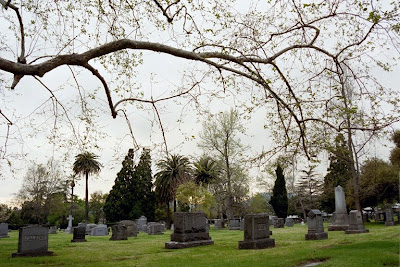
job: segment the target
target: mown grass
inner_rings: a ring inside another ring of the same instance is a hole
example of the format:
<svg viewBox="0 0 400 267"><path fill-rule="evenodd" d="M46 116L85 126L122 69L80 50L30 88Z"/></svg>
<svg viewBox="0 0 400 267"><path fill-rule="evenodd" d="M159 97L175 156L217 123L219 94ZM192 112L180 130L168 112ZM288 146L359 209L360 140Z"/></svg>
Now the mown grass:
<svg viewBox="0 0 400 267"><path fill-rule="evenodd" d="M381 223L365 224L371 233L347 235L343 232L329 232L328 240L312 241L305 241L304 235L307 231L307 226L296 225L292 228L271 229L274 234L270 237L275 239L276 247L262 250L238 250L238 241L243 239L243 231L215 230L211 229L210 234L215 243L214 245L176 250L168 250L164 248L164 243L170 240L171 231L167 231L164 235L152 236L142 233L125 241L109 241L109 237L97 237L87 236L87 242L81 243L70 243L72 235L59 232L55 235L49 235L49 250L54 251L54 256L25 258L11 258L11 254L17 251L18 241L18 231L10 232L10 238L0 239L0 266L132 266L302 266L307 263L322 261L322 266L399 266L400 225L388 227Z"/></svg>

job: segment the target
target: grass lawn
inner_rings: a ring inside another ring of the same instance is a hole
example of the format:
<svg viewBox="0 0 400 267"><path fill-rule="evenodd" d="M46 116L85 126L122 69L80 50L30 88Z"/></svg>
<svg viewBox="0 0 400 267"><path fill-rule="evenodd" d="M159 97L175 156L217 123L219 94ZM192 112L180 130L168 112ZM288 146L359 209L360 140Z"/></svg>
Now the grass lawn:
<svg viewBox="0 0 400 267"><path fill-rule="evenodd" d="M210 234L215 243L214 245L175 250L168 250L164 248L164 243L170 240L171 231L167 231L164 235L152 236L142 233L125 241L109 241L109 236L102 237L86 236L87 242L81 243L71 243L72 235L60 232L55 235L49 235L49 250L54 251L54 256L40 257L11 258L12 252L17 252L18 242L18 231L12 231L9 238L0 239L0 266L111 266L115 267L120 266L242 266L303 266L307 263L323 261L320 266L399 266L400 225L387 227L382 223L367 223L366 227L371 233L347 235L343 232L328 232L328 240L312 241L305 241L304 235L307 231L307 226L296 225L291 228L287 227L277 229L271 228L276 247L262 250L238 250L238 241L243 240L243 231L215 230L211 229ZM329 224L324 224L326 230Z"/></svg>

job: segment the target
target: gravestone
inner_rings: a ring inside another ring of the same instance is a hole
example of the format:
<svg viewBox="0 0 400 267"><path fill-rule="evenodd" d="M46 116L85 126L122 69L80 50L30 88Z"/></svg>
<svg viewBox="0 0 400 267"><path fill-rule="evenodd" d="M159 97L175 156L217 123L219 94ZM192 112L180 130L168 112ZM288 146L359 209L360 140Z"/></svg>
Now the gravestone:
<svg viewBox="0 0 400 267"><path fill-rule="evenodd" d="M48 250L48 228L46 227L32 225L32 226L23 227L19 228L18 251L17 253L12 253L12 257L22 257L27 256L31 257L38 256L49 256L53 254L53 252Z"/></svg>
<svg viewBox="0 0 400 267"><path fill-rule="evenodd" d="M9 238L8 233L9 232L8 227L8 223L0 223L0 238Z"/></svg>
<svg viewBox="0 0 400 267"><path fill-rule="evenodd" d="M172 231L174 231L174 224L172 222L170 229Z"/></svg>
<svg viewBox="0 0 400 267"><path fill-rule="evenodd" d="M386 217L385 221L385 225L388 226L394 226L395 224L393 217L393 212L391 208L385 210L385 217Z"/></svg>
<svg viewBox="0 0 400 267"><path fill-rule="evenodd" d="M268 215L264 214L246 214L244 221L244 241L238 241L239 249L262 249L275 246L275 240L269 238L270 234L269 227L269 219Z"/></svg>
<svg viewBox="0 0 400 267"><path fill-rule="evenodd" d="M368 212L363 212L362 216L363 214L363 222L370 222L369 217L369 216Z"/></svg>
<svg viewBox="0 0 400 267"><path fill-rule="evenodd" d="M111 240L127 240L128 238L128 234L127 227L123 225L120 224L112 226L112 235L110 239Z"/></svg>
<svg viewBox="0 0 400 267"><path fill-rule="evenodd" d="M230 219L229 222L229 230L240 230L240 219Z"/></svg>
<svg viewBox="0 0 400 267"><path fill-rule="evenodd" d="M137 224L137 227L138 231L147 232L147 218L145 216L141 216L140 218L136 220Z"/></svg>
<svg viewBox="0 0 400 267"><path fill-rule="evenodd" d="M351 210L349 214L350 218L350 222L348 230L345 231L346 234L366 233L370 232L369 231L368 229L365 229L363 222L362 215L360 211L356 210Z"/></svg>
<svg viewBox="0 0 400 267"><path fill-rule="evenodd" d="M214 229L224 229L224 225L223 220L219 219L215 219L214 222Z"/></svg>
<svg viewBox="0 0 400 267"><path fill-rule="evenodd" d="M333 220L331 225L328 226L328 231L343 231L348 229L349 225L349 220L346 207L345 196L343 188L340 185L335 188L335 212L333 216Z"/></svg>
<svg viewBox="0 0 400 267"><path fill-rule="evenodd" d="M324 231L322 213L318 210L310 210L308 214L307 222L308 226L308 232L309 233L305 234L305 239L308 240L318 240L327 239L328 237L328 233Z"/></svg>
<svg viewBox="0 0 400 267"><path fill-rule="evenodd" d="M108 235L108 230L107 226L103 224L100 224L96 227L91 229L91 231L90 235L93 236L104 236Z"/></svg>
<svg viewBox="0 0 400 267"><path fill-rule="evenodd" d="M275 224L276 219L278 219L278 217L276 216L269 216L269 224L270 226L274 226Z"/></svg>
<svg viewBox="0 0 400 267"><path fill-rule="evenodd" d="M245 227L245 220L243 217L240 221L240 230L243 231L244 231Z"/></svg>
<svg viewBox="0 0 400 267"><path fill-rule="evenodd" d="M163 224L159 223L149 223L147 227L148 233L150 235L163 235L164 233L165 228Z"/></svg>
<svg viewBox="0 0 400 267"><path fill-rule="evenodd" d="M286 218L285 221L285 226L289 227L293 227L294 226L294 222L292 218Z"/></svg>
<svg viewBox="0 0 400 267"><path fill-rule="evenodd" d="M90 235L91 234L91 230L99 225L95 224L87 224L86 227L86 235Z"/></svg>
<svg viewBox="0 0 400 267"><path fill-rule="evenodd" d="M284 218L276 218L274 221L275 225L274 223L274 228L284 228L285 220Z"/></svg>
<svg viewBox="0 0 400 267"><path fill-rule="evenodd" d="M201 212L174 212L174 231L171 235L171 241L165 243L165 249L176 249L192 247L205 245L209 245L214 244L214 242L206 231L206 227L205 214Z"/></svg>
<svg viewBox="0 0 400 267"><path fill-rule="evenodd" d="M139 230L135 222L131 220L123 220L119 222L119 225L122 225L126 227L127 235L129 237L136 237L139 231Z"/></svg>
<svg viewBox="0 0 400 267"><path fill-rule="evenodd" d="M209 233L210 227L209 222L207 218L205 218L206 228L206 232Z"/></svg>
<svg viewBox="0 0 400 267"><path fill-rule="evenodd" d="M49 234L57 234L57 227L55 226L50 226L49 230Z"/></svg>
<svg viewBox="0 0 400 267"><path fill-rule="evenodd" d="M67 219L68 221L68 226L66 230L64 231L67 233L72 233L72 223L73 219L74 219L72 215L69 215Z"/></svg>
<svg viewBox="0 0 400 267"><path fill-rule="evenodd" d="M86 228L81 226L82 227L77 226L79 227L73 227L73 240L72 238L71 242L86 242L87 240L85 238L86 232Z"/></svg>

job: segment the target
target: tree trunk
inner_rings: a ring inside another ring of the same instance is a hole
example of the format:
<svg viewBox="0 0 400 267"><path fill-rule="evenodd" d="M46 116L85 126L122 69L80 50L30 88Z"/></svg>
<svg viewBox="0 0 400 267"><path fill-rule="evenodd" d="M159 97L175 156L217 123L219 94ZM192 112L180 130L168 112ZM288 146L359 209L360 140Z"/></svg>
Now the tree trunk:
<svg viewBox="0 0 400 267"><path fill-rule="evenodd" d="M166 205L167 211L167 229L171 229L171 225L170 210L169 202L168 200Z"/></svg>
<svg viewBox="0 0 400 267"><path fill-rule="evenodd" d="M89 173L87 172L85 173L86 177L86 183L85 198L86 196L85 203L85 220L88 225L89 221L89 213L88 196L88 177Z"/></svg>
<svg viewBox="0 0 400 267"><path fill-rule="evenodd" d="M224 148L225 156L225 160L227 176L228 192L228 219L232 219L234 218L233 209L233 199L231 183L231 173L229 160L228 153L227 143L225 143L225 150Z"/></svg>

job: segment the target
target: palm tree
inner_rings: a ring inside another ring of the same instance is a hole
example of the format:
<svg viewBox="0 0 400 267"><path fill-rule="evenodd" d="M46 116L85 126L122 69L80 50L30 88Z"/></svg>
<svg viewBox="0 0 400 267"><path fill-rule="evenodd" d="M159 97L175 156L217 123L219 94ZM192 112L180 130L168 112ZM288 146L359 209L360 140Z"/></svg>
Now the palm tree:
<svg viewBox="0 0 400 267"><path fill-rule="evenodd" d="M170 201L174 201L174 212L176 212L176 202L175 198L177 189L179 185L190 179L190 175L191 169L189 159L186 157L174 154L164 159L159 161L157 164L158 171L155 175L156 180L155 183L156 189L156 193L158 197L160 202L166 204L167 212L167 216L168 228L170 225L170 209L169 205Z"/></svg>
<svg viewBox="0 0 400 267"><path fill-rule="evenodd" d="M95 174L99 173L102 166L97 160L98 156L90 152L86 152L79 154L75 157L75 161L73 165L73 170L75 174L84 174L86 179L85 203L86 223L90 222L89 221L88 195L88 180L89 174Z"/></svg>
<svg viewBox="0 0 400 267"><path fill-rule="evenodd" d="M217 161L208 156L202 156L198 161L193 164L195 168L194 169L194 177L196 184L201 185L201 184L206 185L210 184L218 178L220 174L220 168L218 165Z"/></svg>

